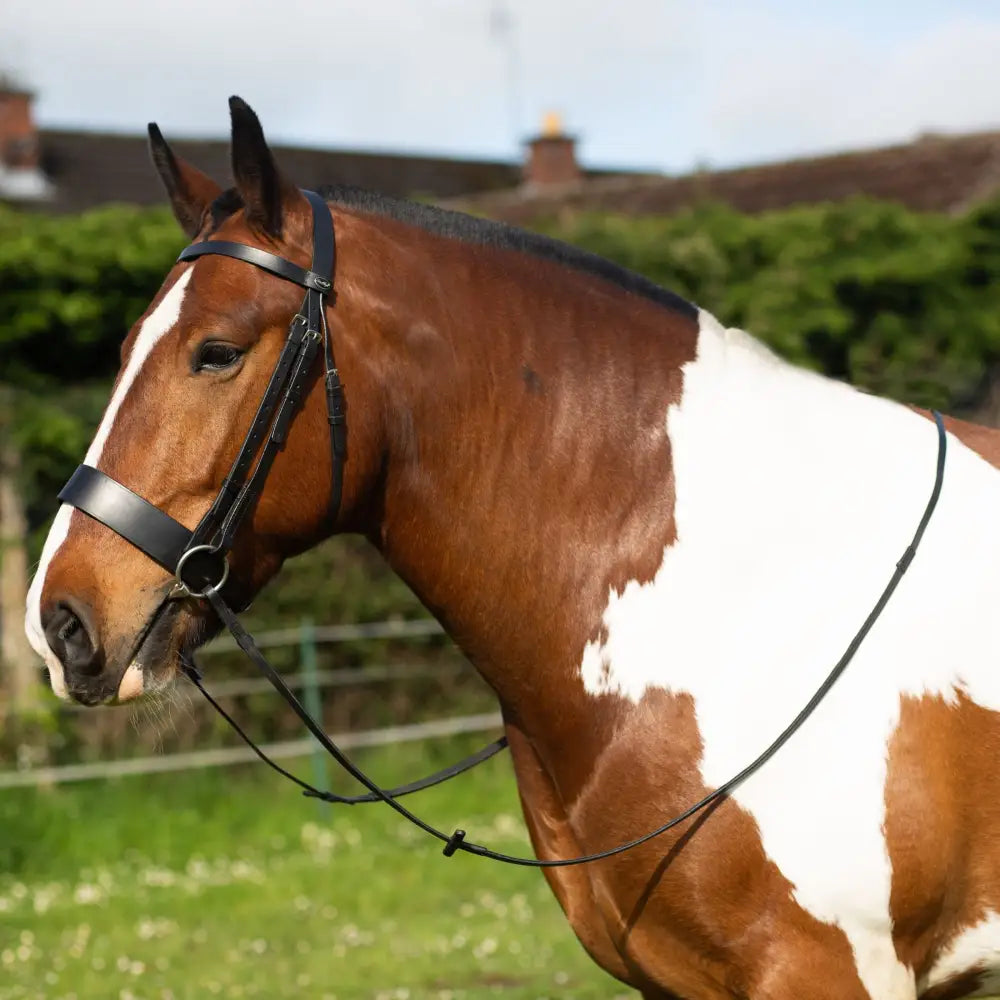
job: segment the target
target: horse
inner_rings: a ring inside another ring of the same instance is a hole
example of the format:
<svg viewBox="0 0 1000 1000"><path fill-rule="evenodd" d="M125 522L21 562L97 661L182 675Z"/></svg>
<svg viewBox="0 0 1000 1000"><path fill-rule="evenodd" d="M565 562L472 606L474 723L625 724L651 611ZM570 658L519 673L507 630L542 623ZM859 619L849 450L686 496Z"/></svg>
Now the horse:
<svg viewBox="0 0 1000 1000"><path fill-rule="evenodd" d="M321 203L336 236L334 290L323 311L345 389L349 430L341 500L331 517L332 467L320 358L258 500L234 538L227 600L242 608L289 558L339 531L366 536L444 627L497 695L526 824L537 858L555 860L603 850L639 836L715 788L752 758L799 708L860 625L906 546L932 483L939 441L926 414L788 364L752 337L639 276L569 246L490 221L335 186ZM949 418L941 499L907 575L844 674L804 725L767 764L698 816L622 855L544 873L580 943L600 966L650 1000L946 1000L1000 990L1000 804L992 786L1000 748L1000 633L992 617L1000 603L1000 433ZM212 254L178 262L122 345L122 367L85 461L191 530L211 507L270 378L302 291L247 263ZM128 701L173 684L186 657L221 627L212 607L114 531L66 503L58 509L29 593L25 628L59 695L88 705ZM191 239L245 244L306 266L313 246L309 201L278 169L253 110L231 98L233 187L226 189L174 154L153 125L151 153L178 222Z"/></svg>

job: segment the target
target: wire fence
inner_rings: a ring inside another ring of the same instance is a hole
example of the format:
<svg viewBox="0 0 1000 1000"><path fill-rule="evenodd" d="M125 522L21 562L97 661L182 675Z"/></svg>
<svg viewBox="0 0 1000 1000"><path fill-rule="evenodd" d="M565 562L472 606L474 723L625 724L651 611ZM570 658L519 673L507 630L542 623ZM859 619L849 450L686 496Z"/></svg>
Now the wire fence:
<svg viewBox="0 0 1000 1000"><path fill-rule="evenodd" d="M205 768L253 762L259 758L247 747L239 746L156 756L0 772L0 789L38 785L45 785ZM440 719L414 724L335 734L331 738L344 750L398 744L432 738L493 730L501 725L501 713L495 712L444 719ZM316 744L312 737L266 744L260 748L274 760L304 757L310 754Z"/></svg>
<svg viewBox="0 0 1000 1000"><path fill-rule="evenodd" d="M442 626L434 619L413 619L312 627L312 639L319 644L379 639L421 638L443 634ZM299 643L303 635L303 625L294 627L274 630L254 634L255 644L262 649L278 646L287 646ZM200 655L236 650L238 646L230 635L217 637L200 651Z"/></svg>
<svg viewBox="0 0 1000 1000"><path fill-rule="evenodd" d="M317 647L326 644L382 639L419 639L442 634L441 626L432 619L420 619L314 627L308 620L295 627L262 632L254 637L259 648L298 647L300 670L283 676L288 686L302 693L303 700L313 716L321 719L322 690L458 674L471 670L465 661L401 663L321 670L317 669ZM249 747L235 746L51 766L30 766L0 771L0 789L169 772L246 763L257 759ZM496 729L502 723L499 712L486 712L337 734L333 739L345 749L381 746ZM261 748L274 759L311 756L314 775L323 775L326 757L314 737L265 743ZM214 697L222 699L269 691L271 687L267 679L250 677L216 681L211 688ZM215 639L200 651L203 657L238 649L229 636ZM94 710L74 704L64 706L64 710L86 712Z"/></svg>

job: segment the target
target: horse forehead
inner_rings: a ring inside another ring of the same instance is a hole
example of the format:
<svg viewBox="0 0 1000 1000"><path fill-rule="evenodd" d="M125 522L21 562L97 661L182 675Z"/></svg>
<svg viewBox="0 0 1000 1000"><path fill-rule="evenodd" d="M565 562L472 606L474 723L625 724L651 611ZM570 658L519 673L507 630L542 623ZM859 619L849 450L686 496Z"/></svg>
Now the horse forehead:
<svg viewBox="0 0 1000 1000"><path fill-rule="evenodd" d="M183 306L185 313L191 309L192 296L187 289L192 276L192 266L186 265L172 281L169 274L145 311L131 328L123 344L123 374L137 350L142 356L142 361L146 360L153 347L179 323Z"/></svg>
<svg viewBox="0 0 1000 1000"><path fill-rule="evenodd" d="M97 467L114 427L119 412L150 355L158 343L177 325L192 271L189 267L165 292L145 317L138 324L124 364L103 418L85 458L85 463Z"/></svg>

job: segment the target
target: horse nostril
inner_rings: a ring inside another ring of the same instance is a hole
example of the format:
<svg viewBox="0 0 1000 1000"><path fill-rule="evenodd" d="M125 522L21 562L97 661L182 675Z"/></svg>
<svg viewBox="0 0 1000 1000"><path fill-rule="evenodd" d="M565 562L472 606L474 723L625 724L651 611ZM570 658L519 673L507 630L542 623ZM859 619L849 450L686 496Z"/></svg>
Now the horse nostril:
<svg viewBox="0 0 1000 1000"><path fill-rule="evenodd" d="M74 615L70 615L58 631L58 637L64 644L69 642L82 628L82 624L78 618Z"/></svg>
<svg viewBox="0 0 1000 1000"><path fill-rule="evenodd" d="M47 610L42 619L43 630L50 647L63 665L68 675L77 674L95 675L100 673L102 668L96 642L92 639L92 630L87 627L85 610L69 600L62 600Z"/></svg>

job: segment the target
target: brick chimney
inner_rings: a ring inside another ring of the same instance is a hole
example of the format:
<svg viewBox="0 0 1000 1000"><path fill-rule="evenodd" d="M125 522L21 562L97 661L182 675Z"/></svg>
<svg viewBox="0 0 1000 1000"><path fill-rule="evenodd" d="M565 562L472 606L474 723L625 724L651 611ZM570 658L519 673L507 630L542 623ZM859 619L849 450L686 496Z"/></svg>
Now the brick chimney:
<svg viewBox="0 0 1000 1000"><path fill-rule="evenodd" d="M39 136L32 114L33 94L0 75L0 201L26 202L43 201L53 197L56 190L41 169L41 153Z"/></svg>
<svg viewBox="0 0 1000 1000"><path fill-rule="evenodd" d="M39 139L32 113L33 94L12 85L0 78L0 164L10 169L23 169L34 170L39 167L40 157Z"/></svg>
<svg viewBox="0 0 1000 1000"><path fill-rule="evenodd" d="M534 188L570 185L582 180L582 173L576 159L575 150L576 138L564 133L559 115L550 113L545 116L541 133L527 142L529 153L524 170L524 182L526 187Z"/></svg>

